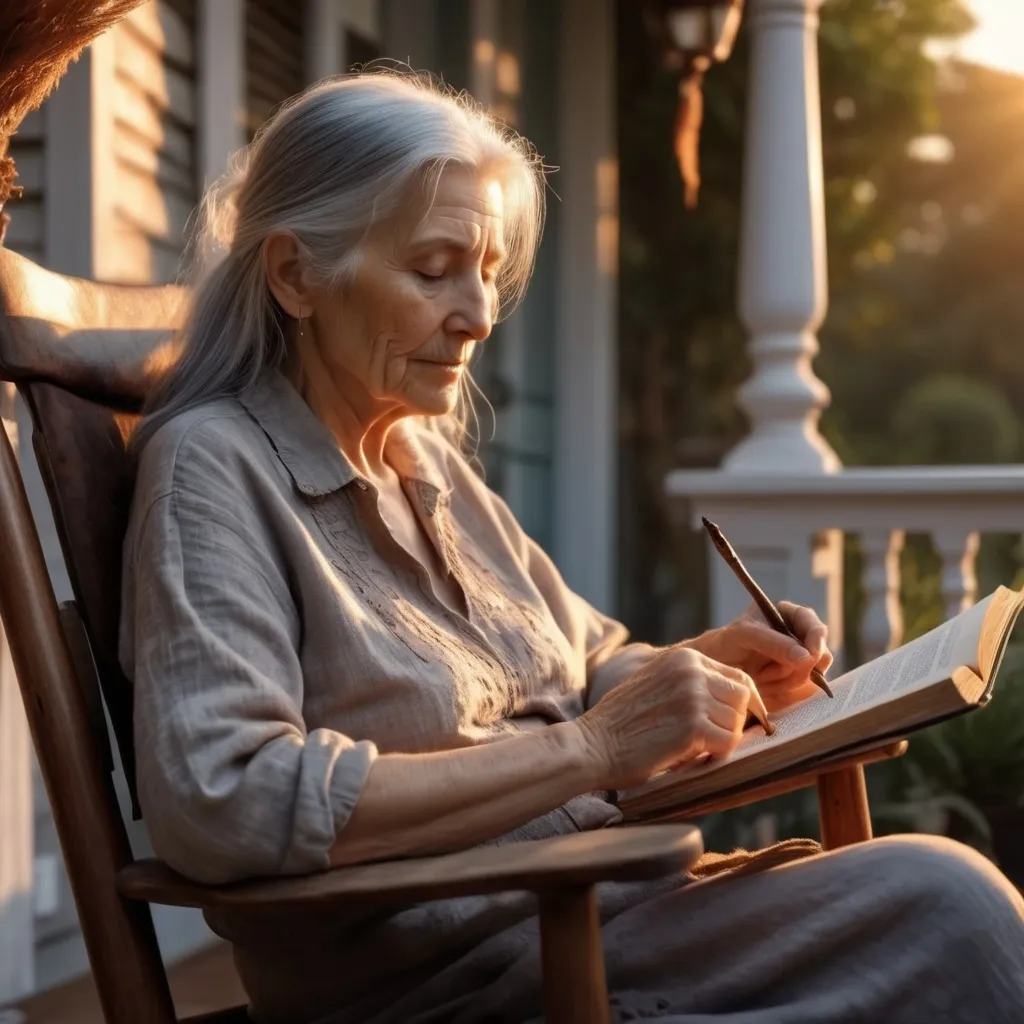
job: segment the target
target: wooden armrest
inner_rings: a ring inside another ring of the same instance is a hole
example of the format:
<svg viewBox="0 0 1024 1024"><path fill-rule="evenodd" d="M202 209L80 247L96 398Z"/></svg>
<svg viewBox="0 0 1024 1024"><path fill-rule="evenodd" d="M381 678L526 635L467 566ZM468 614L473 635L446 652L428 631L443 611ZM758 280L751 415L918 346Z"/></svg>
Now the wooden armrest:
<svg viewBox="0 0 1024 1024"><path fill-rule="evenodd" d="M155 859L136 861L117 874L117 889L123 897L157 904L212 909L235 907L264 910L349 905L399 905L462 896L512 890L538 891L589 886L597 882L652 879L689 868L704 851L700 830L690 825L657 825L633 829L609 829L508 845L483 847L441 856L345 867L307 876L258 880L222 886L196 884Z"/></svg>
<svg viewBox="0 0 1024 1024"><path fill-rule="evenodd" d="M813 785L825 774L901 756L907 751L907 740L888 741L885 745L863 748L835 758L823 760L811 766L797 766L771 777L681 805L661 815L645 820L659 823L692 819L756 802Z"/></svg>

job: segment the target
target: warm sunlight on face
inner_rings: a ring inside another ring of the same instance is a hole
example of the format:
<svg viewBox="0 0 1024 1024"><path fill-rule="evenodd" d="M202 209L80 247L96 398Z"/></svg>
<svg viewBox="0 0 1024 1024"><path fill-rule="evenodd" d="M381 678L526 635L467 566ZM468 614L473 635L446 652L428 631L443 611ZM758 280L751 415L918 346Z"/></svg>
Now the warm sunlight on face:
<svg viewBox="0 0 1024 1024"><path fill-rule="evenodd" d="M969 0L969 5L979 26L956 47L957 52L965 59L1024 75L1024 2L1020 0Z"/></svg>

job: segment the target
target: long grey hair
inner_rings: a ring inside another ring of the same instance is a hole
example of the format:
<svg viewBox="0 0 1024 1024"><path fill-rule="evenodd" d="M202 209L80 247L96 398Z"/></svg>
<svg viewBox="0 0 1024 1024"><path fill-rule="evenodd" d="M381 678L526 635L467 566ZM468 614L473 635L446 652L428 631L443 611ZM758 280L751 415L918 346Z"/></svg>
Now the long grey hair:
<svg viewBox="0 0 1024 1024"><path fill-rule="evenodd" d="M131 444L137 453L163 423L183 411L215 398L240 394L252 386L265 369L281 365L287 355L292 332L288 317L272 297L265 276L263 249L270 232L286 229L295 235L311 278L328 287L343 287L358 265L360 250L370 226L397 213L418 189L427 203L445 166L451 163L498 174L504 187L506 257L497 280L504 309L521 299L532 270L544 218L544 170L536 153L522 137L490 116L464 94L457 94L418 74L377 71L322 81L288 102L265 124L251 144L237 154L228 173L206 191L190 246L193 280L190 306L178 343L177 357L152 391ZM461 442L472 406L467 381L445 432Z"/></svg>

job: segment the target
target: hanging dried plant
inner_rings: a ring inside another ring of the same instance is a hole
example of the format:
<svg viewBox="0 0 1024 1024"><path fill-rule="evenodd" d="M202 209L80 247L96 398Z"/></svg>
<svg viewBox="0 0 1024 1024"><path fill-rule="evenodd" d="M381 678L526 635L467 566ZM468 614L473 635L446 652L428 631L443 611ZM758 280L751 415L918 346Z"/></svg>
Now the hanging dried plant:
<svg viewBox="0 0 1024 1024"><path fill-rule="evenodd" d="M14 184L16 173L13 161L8 155L9 140L27 114L39 106L50 93L71 62L93 38L140 4L144 0L1 0L0 5L0 209L10 196L20 192Z"/></svg>

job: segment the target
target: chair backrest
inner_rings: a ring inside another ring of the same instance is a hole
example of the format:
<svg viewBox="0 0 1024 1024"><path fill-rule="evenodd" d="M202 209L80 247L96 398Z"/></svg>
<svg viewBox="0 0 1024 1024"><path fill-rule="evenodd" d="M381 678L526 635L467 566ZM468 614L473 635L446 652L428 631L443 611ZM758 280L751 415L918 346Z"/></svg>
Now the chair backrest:
<svg viewBox="0 0 1024 1024"><path fill-rule="evenodd" d="M33 417L33 446L50 502L76 602L89 642L131 793L136 808L132 743L132 694L117 659L122 544L130 508L133 479L125 447L153 374L165 365L170 351L170 335L183 304L181 288L123 287L73 279L54 274L9 251L0 251L0 378L16 383Z"/></svg>
<svg viewBox="0 0 1024 1024"><path fill-rule="evenodd" d="M132 793L131 690L118 665L117 644L121 578L121 549L131 498L132 474L124 443L151 381L170 357L170 337L184 303L181 289L119 287L62 277L0 247L0 379L16 383L33 417L33 439L77 601L58 610L14 452L4 431L0 430L0 549L5 563L0 578L0 609L99 993L109 1024L170 1024L175 1018L148 908L119 900L114 885L115 873L131 861L131 851L114 790L98 683L108 710Z"/></svg>

